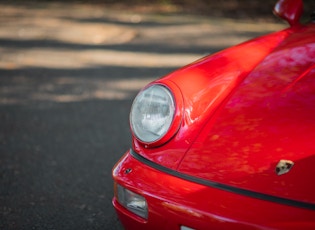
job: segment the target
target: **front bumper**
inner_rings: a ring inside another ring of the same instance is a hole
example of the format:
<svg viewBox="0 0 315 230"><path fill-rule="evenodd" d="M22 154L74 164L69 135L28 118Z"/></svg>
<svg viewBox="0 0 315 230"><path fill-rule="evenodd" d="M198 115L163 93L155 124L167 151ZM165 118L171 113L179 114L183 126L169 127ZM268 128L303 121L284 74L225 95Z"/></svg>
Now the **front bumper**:
<svg viewBox="0 0 315 230"><path fill-rule="evenodd" d="M113 204L122 223L126 229L179 229L183 226L195 229L300 229L315 229L315 211L306 209L299 208L253 198L188 181L155 169L134 158L128 151L115 166L113 170L114 183L122 186L127 189L144 197L148 204L149 213L147 219L142 218L132 213L121 205L115 196L113 199Z"/></svg>

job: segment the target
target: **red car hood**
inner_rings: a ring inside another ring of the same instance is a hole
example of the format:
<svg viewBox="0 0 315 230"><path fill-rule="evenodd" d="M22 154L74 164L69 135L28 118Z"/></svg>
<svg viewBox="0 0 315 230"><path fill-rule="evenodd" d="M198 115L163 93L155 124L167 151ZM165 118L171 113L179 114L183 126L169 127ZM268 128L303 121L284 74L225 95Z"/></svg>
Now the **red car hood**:
<svg viewBox="0 0 315 230"><path fill-rule="evenodd" d="M177 168L179 172L203 179L252 191L315 204L315 187L314 183L315 167L315 53L315 28L313 24L302 28L300 33L291 34L265 58L236 86L231 90L227 100L223 101L204 126ZM282 160L288 161L294 164L289 172L278 176L277 165Z"/></svg>
<svg viewBox="0 0 315 230"><path fill-rule="evenodd" d="M139 143L135 137L133 137L133 150L143 157L159 165L175 170L177 169L185 154L209 119L231 93L258 64L263 60L291 34L295 31L290 29L261 37L206 57L180 69L155 82L167 85L176 94L175 97L178 101L182 100L182 106L178 108L181 112L183 118L179 129L175 136L168 142L160 146L152 148Z"/></svg>

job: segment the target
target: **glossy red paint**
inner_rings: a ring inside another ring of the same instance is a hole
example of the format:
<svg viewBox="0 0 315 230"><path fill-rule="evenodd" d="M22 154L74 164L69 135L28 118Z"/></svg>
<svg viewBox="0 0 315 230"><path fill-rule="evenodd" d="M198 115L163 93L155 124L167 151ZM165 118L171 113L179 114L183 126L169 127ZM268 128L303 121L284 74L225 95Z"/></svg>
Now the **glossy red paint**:
<svg viewBox="0 0 315 230"><path fill-rule="evenodd" d="M299 24L299 20L303 12L303 1L301 0L282 0L278 1L274 8L274 13L281 18L282 18L287 21L292 26L298 24Z"/></svg>
<svg viewBox="0 0 315 230"><path fill-rule="evenodd" d="M171 141L158 148L149 148L141 143L135 138L133 138L133 149L140 154L147 158L164 166L174 169L178 167L185 153L191 145L203 126L221 104L229 95L258 64L287 37L291 34L292 30L285 30L270 35L259 38L223 51L211 56L206 57L194 63L176 71L153 83L160 83L172 88L174 84L179 88L181 92L174 92L176 101L183 100L184 104L183 118L180 129Z"/></svg>
<svg viewBox="0 0 315 230"><path fill-rule="evenodd" d="M300 16L300 1L279 1L276 11L294 27L255 39L199 60L172 73L152 83L166 86L173 92L176 103L176 118L170 131L162 141L154 145L147 145L133 138L132 150L127 152L113 169L114 182L146 198L149 211L148 219L142 219L121 206L115 196L113 203L122 222L127 229L180 229L181 225L196 229L315 229L315 186L312 178L315 173L315 146L313 142L315 135L315 22L304 25L297 23ZM276 166L282 159L295 163L290 171L281 175L277 175ZM125 173L126 169L132 169L131 173ZM293 9L294 3L298 9Z"/></svg>
<svg viewBox="0 0 315 230"><path fill-rule="evenodd" d="M167 174L141 163L135 159L127 152L121 160L117 164L113 172L115 182L124 185L129 189L146 197L149 204L150 211L148 221L140 218L131 213L119 204L114 197L113 202L119 217L126 229L137 230L147 229L154 230L168 230L179 229L181 225L201 230L218 229L236 230L259 229L314 229L314 211L287 206L275 203L252 198L194 183ZM129 174L124 173L127 168L131 168L134 170Z"/></svg>
<svg viewBox="0 0 315 230"><path fill-rule="evenodd" d="M315 138L315 48L315 25L298 28L301 32L297 31L290 36L250 73L229 99L226 105L222 107L203 129L179 167L180 172L209 180L223 183L269 194L307 202L315 203L315 185L307 181L312 181L315 174L315 146L313 142ZM289 174L278 176L275 172L276 166L281 159L290 160L296 163Z"/></svg>

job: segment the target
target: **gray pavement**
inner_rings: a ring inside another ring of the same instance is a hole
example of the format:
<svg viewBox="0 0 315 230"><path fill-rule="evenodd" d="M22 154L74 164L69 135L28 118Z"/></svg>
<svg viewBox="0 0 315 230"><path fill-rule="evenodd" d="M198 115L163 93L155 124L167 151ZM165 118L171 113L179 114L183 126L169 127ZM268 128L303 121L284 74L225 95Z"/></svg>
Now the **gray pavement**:
<svg viewBox="0 0 315 230"><path fill-rule="evenodd" d="M128 115L132 101L138 90L147 83L199 58L255 36L280 29L283 25L270 23L261 25L253 22L238 22L224 19L176 14L157 14L113 9L102 5L89 5L46 2L48 3L31 2L25 3L0 3L0 189L0 229L121 229L111 202L113 192L111 169L115 163L130 146Z"/></svg>

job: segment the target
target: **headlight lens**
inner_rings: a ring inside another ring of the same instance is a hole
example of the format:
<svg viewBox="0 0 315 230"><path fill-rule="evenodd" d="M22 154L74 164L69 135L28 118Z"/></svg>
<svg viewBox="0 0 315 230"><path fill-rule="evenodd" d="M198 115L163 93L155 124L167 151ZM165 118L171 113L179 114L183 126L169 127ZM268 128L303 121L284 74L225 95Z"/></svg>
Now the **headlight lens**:
<svg viewBox="0 0 315 230"><path fill-rule="evenodd" d="M138 140L147 143L152 143L157 141L163 137L167 132L172 124L174 118L175 110L175 102L171 93L167 88L161 85L156 84L147 88L139 93L135 99L131 109L130 120L132 130Z"/></svg>

